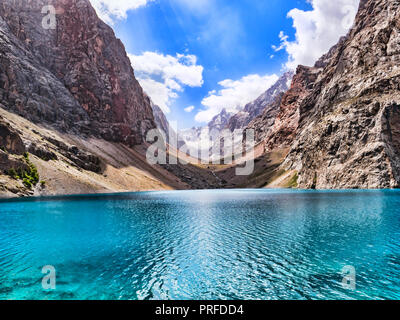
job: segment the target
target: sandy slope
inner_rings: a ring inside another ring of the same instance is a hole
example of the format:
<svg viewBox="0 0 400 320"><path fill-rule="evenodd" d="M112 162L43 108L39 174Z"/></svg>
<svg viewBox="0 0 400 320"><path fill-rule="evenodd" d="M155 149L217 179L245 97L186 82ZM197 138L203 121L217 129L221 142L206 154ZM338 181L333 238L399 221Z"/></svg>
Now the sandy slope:
<svg viewBox="0 0 400 320"><path fill-rule="evenodd" d="M105 193L162 190L173 190L223 188L261 188L266 186L271 187L284 187L290 177L282 174L279 168L288 151L287 149L263 154L263 145L256 146L254 153L256 157L254 171L250 176L236 176L236 166L247 160L248 155L230 165L212 165L198 164L196 160L181 154L179 156L190 163L186 165L175 165L153 166L148 164L145 157L147 146L142 145L131 148L119 143L113 143L94 138L87 138L63 134L42 126L36 125L21 117L0 108L0 114L18 133L26 145L32 143L54 153L58 159L46 161L30 153L29 159L37 167L41 180L46 182L45 188L39 184L32 190L27 189L22 183L11 178L4 173L0 171L0 197L73 194ZM68 146L74 146L78 149L98 157L101 161L101 173L96 173L82 169L63 153L61 148L53 141L60 141Z"/></svg>
<svg viewBox="0 0 400 320"><path fill-rule="evenodd" d="M17 115L8 112L0 108L0 115L18 131L22 139L26 142L33 142L57 154L58 160L45 161L31 154L30 159L38 168L40 179L46 181L46 188L37 186L33 192L23 192L24 187L20 181L16 181L0 172L0 196L25 195L46 195L117 192L137 191L187 189L191 187L159 166L150 166L146 161L144 154L145 146L139 146L134 149L129 148L121 144L108 142L98 139L86 139L75 136L64 135L47 128L36 125ZM59 152L58 148L47 140L48 137L77 147L99 157L104 168L100 174L84 170L76 166Z"/></svg>

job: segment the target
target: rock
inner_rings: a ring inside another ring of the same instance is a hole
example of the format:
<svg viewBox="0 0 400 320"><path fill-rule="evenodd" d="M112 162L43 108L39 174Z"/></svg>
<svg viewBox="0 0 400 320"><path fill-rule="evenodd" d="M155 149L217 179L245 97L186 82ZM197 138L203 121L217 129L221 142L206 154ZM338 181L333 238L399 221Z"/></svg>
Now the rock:
<svg viewBox="0 0 400 320"><path fill-rule="evenodd" d="M257 117L261 115L270 104L273 104L277 97L286 92L290 88L293 76L294 75L292 71L290 71L283 74L278 81L259 97L254 101L248 104L244 108L244 110L231 117L229 120L228 127L232 133L237 129L244 129L253 120Z"/></svg>
<svg viewBox="0 0 400 320"><path fill-rule="evenodd" d="M224 108L219 114L214 117L213 118L208 124L208 128L210 132L214 131L219 132L225 129L229 124L229 122L231 118L234 114L230 112L229 112Z"/></svg>
<svg viewBox="0 0 400 320"><path fill-rule="evenodd" d="M60 131L82 135L92 135L112 141L124 143L131 146L142 143L147 131L155 127L150 101L135 78L131 63L120 40L115 37L113 30L99 19L88 0L55 0L51 2L56 9L57 28L54 30L42 28L42 20L45 15L41 13L43 7L50 3L46 0L29 1L25 0L7 1L0 2L0 100L5 108L24 117L32 122L48 124Z"/></svg>
<svg viewBox="0 0 400 320"><path fill-rule="evenodd" d="M10 125L4 122L0 119L0 149L1 149L12 154L21 155L26 151L25 148L24 144L21 138L17 132L13 129L12 129Z"/></svg>
<svg viewBox="0 0 400 320"><path fill-rule="evenodd" d="M176 141L178 149L180 149L185 143L183 140L178 137L177 133L174 128L171 127L164 113L161 109L161 108L156 105L152 103L151 102L154 117L157 128L166 135L166 142L170 144L170 140Z"/></svg>
<svg viewBox="0 0 400 320"><path fill-rule="evenodd" d="M255 139L256 145L262 143L266 151L269 151L280 148L286 148L291 145L297 133L299 118L299 114L298 109L300 104L303 100L310 92L319 73L322 69L316 67L312 67L299 66L295 74L292 79L290 88L285 92L281 92L276 96L274 101L269 104L261 115L256 118L248 125L246 129L253 129L255 133Z"/></svg>
<svg viewBox="0 0 400 320"><path fill-rule="evenodd" d="M45 149L45 147L37 146L36 143L30 143L27 149L29 153L30 153L40 158L45 161L56 160L58 160L58 156L53 152L49 150L51 149L47 146Z"/></svg>
<svg viewBox="0 0 400 320"><path fill-rule="evenodd" d="M310 92L302 101L296 111L299 116L299 123L296 135L289 154L283 165L284 169L297 170L299 174L298 184L300 188L310 188L314 186L319 189L332 188L400 188L400 70L399 66L400 58L400 2L392 0L361 0L359 9L354 26L346 37L339 42L331 51L331 57L325 60L324 66Z"/></svg>
<svg viewBox="0 0 400 320"><path fill-rule="evenodd" d="M56 147L57 151L62 155L72 162L73 164L79 168L97 173L102 173L103 167L102 162L100 158L90 153L80 149L76 146L72 145L72 146L51 137L45 137L46 140ZM42 158L40 155L36 154L36 155L45 160L47 158ZM49 160L55 160L50 158ZM51 153L48 155L51 156Z"/></svg>
<svg viewBox="0 0 400 320"><path fill-rule="evenodd" d="M9 172L9 170L13 169L16 171L19 169L23 171L27 171L28 170L28 166L24 160L23 161L21 157L15 157L17 156L10 155L1 150L0 151L0 173L6 174L6 176Z"/></svg>
<svg viewBox="0 0 400 320"><path fill-rule="evenodd" d="M267 151L279 148L285 148L291 145L296 136L299 123L299 106L308 95L313 88L316 80L322 69L315 67L300 66L297 67L296 73L293 77L290 89L285 93L281 99L278 113L273 124L263 142ZM270 125L268 121L266 125Z"/></svg>
<svg viewBox="0 0 400 320"><path fill-rule="evenodd" d="M283 92L276 97L274 101L267 106L261 115L260 115L250 122L246 129L247 130L254 130L255 136L255 141L256 145L265 141L268 135L269 135L278 115L284 94Z"/></svg>
<svg viewBox="0 0 400 320"><path fill-rule="evenodd" d="M75 155L76 155L80 152L79 151L78 147L74 146L70 146L68 149L69 152Z"/></svg>

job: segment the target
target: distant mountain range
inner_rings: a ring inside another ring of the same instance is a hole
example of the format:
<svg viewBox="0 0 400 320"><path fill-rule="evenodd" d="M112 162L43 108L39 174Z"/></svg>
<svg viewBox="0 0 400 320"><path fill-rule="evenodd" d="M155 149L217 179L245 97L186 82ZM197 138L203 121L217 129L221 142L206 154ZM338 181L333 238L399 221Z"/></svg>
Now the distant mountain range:
<svg viewBox="0 0 400 320"><path fill-rule="evenodd" d="M229 121L234 114L235 113L229 113L224 109L210 121L207 126L203 127L195 127L188 129L184 129L179 131L179 136L186 144L191 150L196 150L192 153L197 153L209 156L209 150L214 140L223 129L227 128Z"/></svg>
<svg viewBox="0 0 400 320"><path fill-rule="evenodd" d="M264 111L268 106L271 103L281 94L287 91L290 87L293 76L293 72L290 71L283 74L276 83L267 90L259 97L245 106L244 109L230 118L227 126L230 130L232 132L237 129L243 129L247 127L250 122L264 112Z"/></svg>
<svg viewBox="0 0 400 320"><path fill-rule="evenodd" d="M225 108L217 115L204 127L196 127L189 129L181 130L179 133L180 136L190 147L195 148L199 145L201 151L208 149L212 156L213 141L220 140L221 136L213 137L215 136L210 137L210 132L217 132L221 133L224 130L229 130L232 132L239 129L245 129L250 122L262 113L269 104L279 95L285 92L290 88L290 84L293 76L293 72L285 72L274 85L269 88L259 97L256 100L249 103L238 113L228 113ZM204 145L200 145L202 141ZM212 142L208 143L209 139Z"/></svg>

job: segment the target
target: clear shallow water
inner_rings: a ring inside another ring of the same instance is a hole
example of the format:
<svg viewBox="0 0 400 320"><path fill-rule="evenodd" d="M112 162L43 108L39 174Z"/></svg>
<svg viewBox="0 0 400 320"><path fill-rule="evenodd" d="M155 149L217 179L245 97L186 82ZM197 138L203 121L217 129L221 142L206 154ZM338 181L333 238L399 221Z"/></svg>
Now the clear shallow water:
<svg viewBox="0 0 400 320"><path fill-rule="evenodd" d="M105 196L55 198L39 201L0 201L0 299L400 299L400 191L350 191L342 192L239 190L234 191L202 191L141 193ZM42 267L46 265L53 265L57 271L57 289L48 293L42 289ZM342 268L348 264L356 268L356 290L342 288Z"/></svg>

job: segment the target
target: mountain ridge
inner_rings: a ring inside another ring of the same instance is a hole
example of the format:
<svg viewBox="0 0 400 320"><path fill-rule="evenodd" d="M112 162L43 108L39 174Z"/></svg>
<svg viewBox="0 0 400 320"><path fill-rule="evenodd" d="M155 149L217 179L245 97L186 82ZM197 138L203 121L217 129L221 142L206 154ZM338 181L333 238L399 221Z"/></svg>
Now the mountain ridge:
<svg viewBox="0 0 400 320"><path fill-rule="evenodd" d="M146 131L156 128L150 100L138 83L122 42L116 38L112 29L100 20L88 0L57 0L51 1L5 0L0 3L0 124L0 196L23 196L151 190L189 189L193 188L160 166L150 166L146 159ZM41 9L49 4L54 6L56 13L56 29L43 28L42 21L46 14Z"/></svg>
<svg viewBox="0 0 400 320"><path fill-rule="evenodd" d="M3 44L0 48L2 55L0 78L2 82L0 93L5 108L19 114L36 123L44 123L54 126L59 130L98 136L109 141L122 142L132 146L143 142L146 131L156 127L149 99L138 83L122 42L116 38L112 29L98 18L95 11L88 0L55 0L51 2L56 11L56 29L45 29L42 25L43 16L42 7L49 5L48 1L4 0L0 6L1 39Z"/></svg>
<svg viewBox="0 0 400 320"><path fill-rule="evenodd" d="M256 147L255 172L247 178L235 176L235 168L238 163L217 165L191 163L187 166L170 164L151 166L146 162L146 132L157 127L169 132L169 124L161 109L154 105L138 83L121 41L116 38L111 28L100 21L88 0L54 0L58 21L56 30L45 30L39 25L43 15L40 9L47 1L7 0L0 3L0 141L0 193L8 196L169 189L260 187L294 187L307 189L400 188L400 0L362 0L352 29L311 67L299 65L288 89L288 73L282 76L281 81L245 107L241 114L230 114L225 109L208 124L208 129L254 129L256 134ZM47 185L38 183L37 171ZM199 128L194 128L196 139L200 138Z"/></svg>
<svg viewBox="0 0 400 320"><path fill-rule="evenodd" d="M353 27L345 38L339 42L332 57L319 76L312 91L299 106L299 132L283 167L288 170L296 170L299 176L297 185L302 188L332 189L355 188L400 188L399 118L400 119L399 93L400 67L400 2L396 0L385 1L377 0L362 0Z"/></svg>

